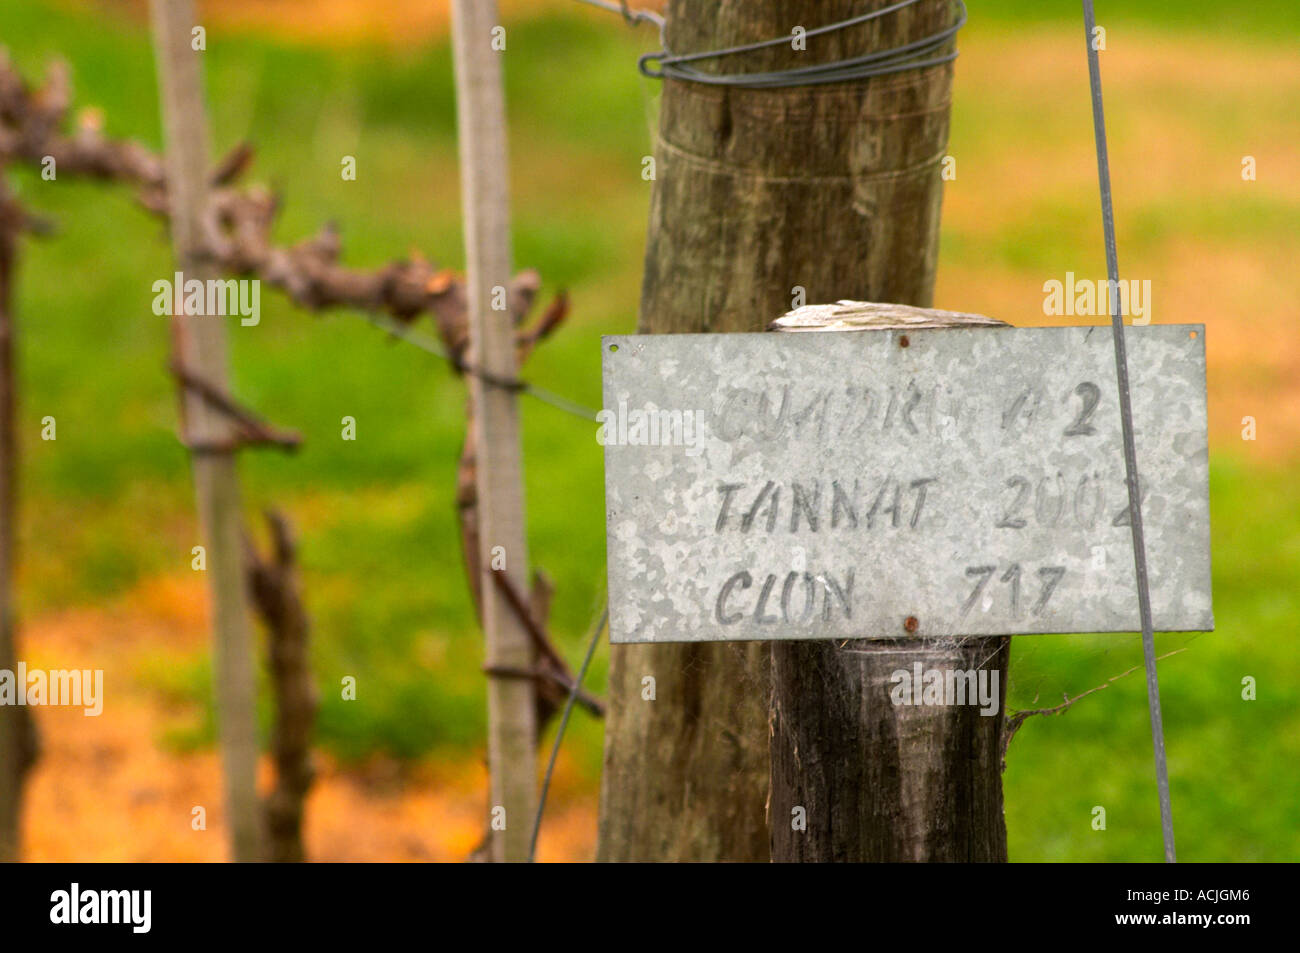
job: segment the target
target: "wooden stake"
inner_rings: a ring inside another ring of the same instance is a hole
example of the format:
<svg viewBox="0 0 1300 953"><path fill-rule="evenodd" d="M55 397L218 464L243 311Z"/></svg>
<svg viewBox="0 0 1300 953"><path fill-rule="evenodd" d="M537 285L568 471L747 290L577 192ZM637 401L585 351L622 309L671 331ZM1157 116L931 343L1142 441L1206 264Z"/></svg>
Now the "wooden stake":
<svg viewBox="0 0 1300 953"><path fill-rule="evenodd" d="M500 52L493 48L495 31L504 42L495 0L455 0L452 7L462 194L468 280L470 364L500 378L512 379L517 371L513 331L505 293L510 277L507 152ZM470 375L474 415L482 609L486 643L486 667L499 673L534 670L536 654L524 623L488 575L506 571L518 591L527 591L528 561L525 532L518 410L515 394ZM532 678L490 675L488 689L491 858L497 861L526 861L537 797L535 687Z"/></svg>
<svg viewBox="0 0 1300 953"><path fill-rule="evenodd" d="M258 751L255 711L255 687L247 594L242 559L242 534L239 490L234 452L191 453L213 610L215 691L223 759L227 819L233 860L244 862L260 860L261 826L255 776ZM192 48L192 31L198 24L192 0L150 0L166 145L166 162L173 245L177 265L186 278L206 281L219 276L204 250L201 221L208 193L209 151L199 58L205 54ZM183 315L182 288L176 288L172 322L175 357L188 372L223 390L227 390L226 317ZM182 433L191 446L220 446L234 437L231 421L193 389L180 383Z"/></svg>

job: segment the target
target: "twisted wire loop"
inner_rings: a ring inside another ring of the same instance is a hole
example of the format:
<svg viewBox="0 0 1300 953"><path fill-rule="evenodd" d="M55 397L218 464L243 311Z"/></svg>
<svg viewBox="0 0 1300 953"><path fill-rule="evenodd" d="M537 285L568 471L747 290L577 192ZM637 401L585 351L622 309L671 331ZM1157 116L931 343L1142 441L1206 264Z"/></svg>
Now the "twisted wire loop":
<svg viewBox="0 0 1300 953"><path fill-rule="evenodd" d="M613 13L620 14L629 26L634 27L643 22L653 23L662 31L664 24L664 18L653 11L630 9L627 0L620 0L616 3L611 0L576 0L578 2Z"/></svg>
<svg viewBox="0 0 1300 953"><path fill-rule="evenodd" d="M837 61L765 72L713 73L700 70L692 64L789 44L793 38L789 35L754 43L690 54L674 54L668 49L662 17L641 13L639 18L658 22L663 50L641 56L637 65L644 75L658 79L669 78L710 85L753 89L794 87L851 81L944 64L955 60L959 53L948 45L968 19L964 0L952 0L955 15L951 25L917 40L895 47ZM864 24L915 5L923 0L901 0L879 10L806 31L804 37L824 35Z"/></svg>

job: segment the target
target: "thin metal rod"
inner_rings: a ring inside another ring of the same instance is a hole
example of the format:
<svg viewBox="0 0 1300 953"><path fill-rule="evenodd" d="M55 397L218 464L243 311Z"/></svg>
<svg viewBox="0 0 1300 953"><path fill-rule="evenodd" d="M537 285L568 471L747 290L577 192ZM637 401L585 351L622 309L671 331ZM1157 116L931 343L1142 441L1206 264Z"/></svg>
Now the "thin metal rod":
<svg viewBox="0 0 1300 953"><path fill-rule="evenodd" d="M1165 857L1166 863L1176 861L1165 746L1157 674L1147 566L1133 425L1124 327L1120 309L1117 255L1098 51L1093 42L1095 15L1092 0L1082 0L1088 58L1107 265L1111 291L1111 313L1129 503L1143 646Z"/></svg>
<svg viewBox="0 0 1300 953"><path fill-rule="evenodd" d="M531 838L528 859L530 863L534 862L540 829L554 769L557 761L558 755L573 708L603 630L608 619L608 607L602 613L591 635L586 654L580 669L574 679L553 744L541 789L536 816Z"/></svg>

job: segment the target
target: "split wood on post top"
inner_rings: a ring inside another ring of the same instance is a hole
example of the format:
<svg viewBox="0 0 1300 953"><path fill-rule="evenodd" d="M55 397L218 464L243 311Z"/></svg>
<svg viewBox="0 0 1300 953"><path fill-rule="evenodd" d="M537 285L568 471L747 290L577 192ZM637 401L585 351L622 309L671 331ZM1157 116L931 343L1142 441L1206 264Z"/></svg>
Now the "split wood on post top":
<svg viewBox="0 0 1300 953"><path fill-rule="evenodd" d="M831 304L806 305L791 311L773 321L768 327L769 331L793 332L915 328L919 329L976 326L1008 326L1006 322L978 314L957 312L890 303L841 300Z"/></svg>

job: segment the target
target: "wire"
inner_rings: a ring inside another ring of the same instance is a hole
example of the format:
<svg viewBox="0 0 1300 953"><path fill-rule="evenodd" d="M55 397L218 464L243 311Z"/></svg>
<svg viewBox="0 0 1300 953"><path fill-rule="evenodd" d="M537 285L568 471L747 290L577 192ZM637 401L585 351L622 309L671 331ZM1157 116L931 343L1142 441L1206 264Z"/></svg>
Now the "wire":
<svg viewBox="0 0 1300 953"><path fill-rule="evenodd" d="M1166 757L1156 664L1153 628L1133 426L1124 328L1118 295L1112 295L1112 326L1120 405L1124 452L1140 617L1165 857L1172 864L1176 859ZM1117 287L1119 279L1112 197L1098 52L1093 42L1095 15L1092 0L1083 0L1084 16L1106 256L1111 287Z"/></svg>
<svg viewBox="0 0 1300 953"><path fill-rule="evenodd" d="M968 19L964 0L954 0L956 11L954 22L947 27L907 44L837 61L765 72L723 73L705 72L689 64L757 51L792 43L792 35L787 35L764 41L697 53L677 55L669 51L661 19L660 28L663 51L643 55L637 63L641 72L655 78L669 78L705 84L738 88L783 88L851 81L943 64L956 59L958 52L946 47ZM923 0L901 0L876 11L805 31L803 37L818 36L858 26L913 6Z"/></svg>
<svg viewBox="0 0 1300 953"><path fill-rule="evenodd" d="M537 844L548 793L561 744L582 682L592 660L600 635L608 620L608 606L602 612L590 639L585 657L579 670L574 679L553 744L539 797L538 808L531 839L528 858L530 863L534 862Z"/></svg>
<svg viewBox="0 0 1300 953"><path fill-rule="evenodd" d="M687 64L757 51L792 43L792 35L713 51L679 55L672 53L667 44L664 17L650 11L629 9L626 0L616 4L610 0L576 0L581 3L621 15L632 28L645 21L658 27L663 50L641 56L637 66L645 76L658 79L670 78L704 84L740 88L782 88L851 81L943 64L956 59L957 51L944 49L967 21L967 9L963 0L952 0L957 10L955 22L950 26L908 44L844 60L776 71L725 74L705 72ZM901 0L874 12L804 31L802 37L818 36L861 25L915 5L923 0Z"/></svg>
<svg viewBox="0 0 1300 953"><path fill-rule="evenodd" d="M518 378L504 378L456 360L440 343L372 312L359 312L362 318L371 324L421 349L442 359L466 374L479 378L490 384L525 394L567 413L594 422L598 422L597 412L565 397Z"/></svg>
<svg viewBox="0 0 1300 953"><path fill-rule="evenodd" d="M643 22L649 22L654 24L662 30L664 23L663 17L653 12L642 10L630 10L625 0L618 4L604 0L576 0L579 2L614 13L621 14L629 25L634 27Z"/></svg>

